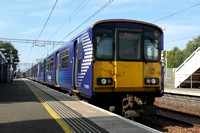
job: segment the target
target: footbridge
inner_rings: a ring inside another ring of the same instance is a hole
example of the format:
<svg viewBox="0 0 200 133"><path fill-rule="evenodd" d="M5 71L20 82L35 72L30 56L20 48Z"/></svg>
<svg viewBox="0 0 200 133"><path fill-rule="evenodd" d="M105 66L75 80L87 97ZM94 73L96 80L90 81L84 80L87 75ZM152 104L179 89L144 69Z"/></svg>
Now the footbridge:
<svg viewBox="0 0 200 133"><path fill-rule="evenodd" d="M195 88L199 88L200 86L200 47L198 48L183 62L175 71L175 82L174 86L175 88L180 87Z"/></svg>

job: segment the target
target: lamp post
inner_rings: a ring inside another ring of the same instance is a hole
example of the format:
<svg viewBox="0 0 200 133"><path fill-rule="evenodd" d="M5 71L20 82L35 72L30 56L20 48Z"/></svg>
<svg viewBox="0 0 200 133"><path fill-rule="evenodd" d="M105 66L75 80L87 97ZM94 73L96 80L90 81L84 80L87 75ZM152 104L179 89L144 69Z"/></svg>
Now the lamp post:
<svg viewBox="0 0 200 133"><path fill-rule="evenodd" d="M13 81L13 71L12 73L13 69L13 65L12 67L13 59L12 51L10 51L10 69L11 81Z"/></svg>

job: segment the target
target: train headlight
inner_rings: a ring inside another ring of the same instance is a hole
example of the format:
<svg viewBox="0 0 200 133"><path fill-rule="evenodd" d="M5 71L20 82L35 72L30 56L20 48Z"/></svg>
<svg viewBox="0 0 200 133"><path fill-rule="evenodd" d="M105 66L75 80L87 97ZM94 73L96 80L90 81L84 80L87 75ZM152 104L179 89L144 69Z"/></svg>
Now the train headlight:
<svg viewBox="0 0 200 133"><path fill-rule="evenodd" d="M107 83L106 79L102 78L104 79L101 79L101 84L104 85Z"/></svg>
<svg viewBox="0 0 200 133"><path fill-rule="evenodd" d="M158 85L159 83L159 78L145 78L145 84L148 85Z"/></svg>
<svg viewBox="0 0 200 133"><path fill-rule="evenodd" d="M151 83L154 84L156 83L156 81L154 77L152 80L151 78Z"/></svg>
<svg viewBox="0 0 200 133"><path fill-rule="evenodd" d="M97 85L112 85L113 83L113 79L111 78L97 78Z"/></svg>

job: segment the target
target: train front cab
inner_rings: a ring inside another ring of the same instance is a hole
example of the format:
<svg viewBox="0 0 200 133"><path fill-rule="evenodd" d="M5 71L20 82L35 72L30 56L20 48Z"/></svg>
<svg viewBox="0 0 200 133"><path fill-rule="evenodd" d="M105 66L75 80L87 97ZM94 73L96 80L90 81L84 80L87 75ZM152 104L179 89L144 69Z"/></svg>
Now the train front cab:
<svg viewBox="0 0 200 133"><path fill-rule="evenodd" d="M154 114L155 107L153 104L155 97L163 96L163 69L161 63L161 52L163 48L163 35L162 30L158 27L154 25L135 21L118 21L120 22L112 21L110 22L106 21L95 24L93 28L93 46L94 50L93 73L93 91L97 97L98 95L104 99L105 99L106 94L109 98L111 95L113 100L111 104L119 103L118 99L122 99L122 104L123 112L126 117L136 116L142 113L147 114L149 113ZM138 107L138 111L132 111L136 106ZM146 110L152 110L149 112ZM144 108L141 109L142 105Z"/></svg>

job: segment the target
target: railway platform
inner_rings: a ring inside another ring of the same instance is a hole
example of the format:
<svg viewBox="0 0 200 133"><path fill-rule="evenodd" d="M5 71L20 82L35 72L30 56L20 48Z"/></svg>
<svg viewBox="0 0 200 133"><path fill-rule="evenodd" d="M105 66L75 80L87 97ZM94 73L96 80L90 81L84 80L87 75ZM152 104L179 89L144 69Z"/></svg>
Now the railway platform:
<svg viewBox="0 0 200 133"><path fill-rule="evenodd" d="M182 95L195 96L200 97L200 88L166 88L164 89L165 93L179 94Z"/></svg>
<svg viewBox="0 0 200 133"><path fill-rule="evenodd" d="M7 132L33 133L54 132L58 133L67 132L105 132L122 133L128 132L147 133L151 132L155 133L159 131L138 123L124 118L95 106L79 100L40 84L26 79L15 79L13 83L0 84L0 129L2 133Z"/></svg>

